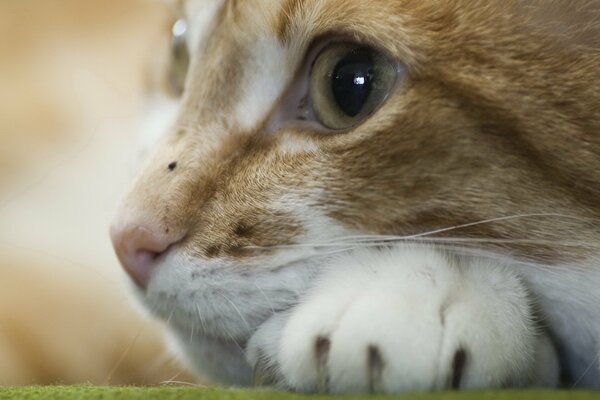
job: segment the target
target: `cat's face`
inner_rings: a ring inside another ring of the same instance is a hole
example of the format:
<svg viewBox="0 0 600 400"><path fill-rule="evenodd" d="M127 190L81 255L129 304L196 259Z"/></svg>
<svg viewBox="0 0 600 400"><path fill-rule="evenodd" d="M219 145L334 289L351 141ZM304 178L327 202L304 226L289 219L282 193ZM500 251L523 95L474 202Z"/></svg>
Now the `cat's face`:
<svg viewBox="0 0 600 400"><path fill-rule="evenodd" d="M117 252L142 287L146 304L174 326L216 337L243 340L274 311L289 308L315 274L323 257L372 241L381 245L381 235L435 234L420 237L453 246L465 245L500 254L542 263L577 263L596 250L582 245L600 237L600 230L585 221L599 214L600 122L596 111L600 100L600 58L594 43L571 35L570 22L580 16L529 9L530 2L427 1L397 0L248 0L240 1L200 0L187 3L191 63L177 121L159 144L125 200L112 232Z"/></svg>

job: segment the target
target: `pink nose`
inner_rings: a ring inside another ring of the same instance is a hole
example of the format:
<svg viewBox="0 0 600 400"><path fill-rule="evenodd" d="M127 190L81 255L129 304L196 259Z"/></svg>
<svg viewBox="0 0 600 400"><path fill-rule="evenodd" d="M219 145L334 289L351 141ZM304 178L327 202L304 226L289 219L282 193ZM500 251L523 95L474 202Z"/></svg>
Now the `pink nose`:
<svg viewBox="0 0 600 400"><path fill-rule="evenodd" d="M160 255L164 253L174 244L180 241L184 235L169 232L162 227L132 223L121 225L116 224L111 226L110 233L113 245L117 256L123 267L128 274L140 288L145 289L156 266L156 260Z"/></svg>

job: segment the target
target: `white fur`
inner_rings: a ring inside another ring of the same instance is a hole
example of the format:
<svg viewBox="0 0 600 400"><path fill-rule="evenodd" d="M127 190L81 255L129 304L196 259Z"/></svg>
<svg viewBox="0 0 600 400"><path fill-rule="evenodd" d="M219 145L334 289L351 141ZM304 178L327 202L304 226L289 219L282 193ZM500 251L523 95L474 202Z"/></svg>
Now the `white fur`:
<svg viewBox="0 0 600 400"><path fill-rule="evenodd" d="M519 273L528 281L537 297L546 315L548 324L562 344L565 361L569 367L576 387L589 387L600 389L600 328L600 260L596 259L580 265L566 265L552 266L529 265L519 268Z"/></svg>
<svg viewBox="0 0 600 400"><path fill-rule="evenodd" d="M153 313L167 320L189 363L202 375L221 383L236 385L248 385L250 366L245 362L242 350L246 341L258 326L276 312L287 309L297 302L298 297L306 290L313 275L312 269L315 265L301 261L302 257L289 253L250 265L238 266L230 263L190 258L181 253L172 253L167 256L157 268L142 300Z"/></svg>
<svg viewBox="0 0 600 400"><path fill-rule="evenodd" d="M150 151L156 144L159 140L168 130L175 121L179 107L179 100L173 98L162 94L154 94L146 100L145 109L146 117L141 125L136 145L138 157L135 164L140 164L146 158ZM141 165L136 165L137 171Z"/></svg>
<svg viewBox="0 0 600 400"><path fill-rule="evenodd" d="M278 369L286 385L298 390L313 391L317 389L315 343L318 337L328 337L332 343L328 361L330 389L335 392L368 391L367 355L369 346L377 346L384 360L383 389L390 392L439 389L446 388L452 373L453 358L457 350L463 348L468 356L461 388L499 387L509 382L514 385L556 385L558 378L558 369L555 353L545 334L536 331L525 285L510 269L482 260L461 260L456 266L436 250L400 247L389 251L373 250L346 255L327 267L327 271L305 297L305 301L290 313L277 315L259 329L249 342L248 355L251 364L256 364L261 357Z"/></svg>
<svg viewBox="0 0 600 400"><path fill-rule="evenodd" d="M210 27L211 27L219 10L224 5L224 0L189 0L185 2L185 8L184 12L188 22L187 26L188 30L187 41L190 53L196 56L200 56L202 54L196 51L201 45L210 31Z"/></svg>
<svg viewBox="0 0 600 400"><path fill-rule="evenodd" d="M269 36L260 36L257 40L252 51L253 57L247 63L244 74L248 77L245 81L248 85L241 89L243 94L242 99L237 105L233 114L239 126L243 129L252 129L262 120L266 118L275 101L282 92L291 78L294 68L289 62L287 51L276 38Z"/></svg>

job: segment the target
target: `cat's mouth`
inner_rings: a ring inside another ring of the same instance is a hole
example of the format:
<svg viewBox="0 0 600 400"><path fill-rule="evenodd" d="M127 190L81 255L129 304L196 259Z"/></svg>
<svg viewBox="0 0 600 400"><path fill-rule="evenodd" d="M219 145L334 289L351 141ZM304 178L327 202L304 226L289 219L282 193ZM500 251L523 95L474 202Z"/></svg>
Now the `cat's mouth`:
<svg viewBox="0 0 600 400"><path fill-rule="evenodd" d="M191 260L182 254L173 254L157 259L158 264L146 290L137 292L141 295L142 300L155 315L172 327L192 338L198 334L225 343L233 342L244 343L265 322L274 315L288 311L295 306L314 280L318 264L312 258L289 259L284 262L271 262L268 266L257 264L250 266Z"/></svg>

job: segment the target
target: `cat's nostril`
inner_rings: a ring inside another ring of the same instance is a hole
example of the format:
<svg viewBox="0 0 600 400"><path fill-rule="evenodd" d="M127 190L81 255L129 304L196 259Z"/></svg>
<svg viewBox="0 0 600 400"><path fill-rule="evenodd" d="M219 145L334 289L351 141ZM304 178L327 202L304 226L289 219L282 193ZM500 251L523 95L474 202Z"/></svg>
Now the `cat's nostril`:
<svg viewBox="0 0 600 400"><path fill-rule="evenodd" d="M133 280L140 288L145 289L157 264L156 259L170 248L174 244L181 240L184 236L178 234L172 229L155 229L139 224L128 224L119 226L117 225L112 226L110 231L111 237L116 254L124 269Z"/></svg>
<svg viewBox="0 0 600 400"><path fill-rule="evenodd" d="M126 271L140 287L145 288L150 278L150 275L154 268L155 260L160 254L152 251L142 249L135 252L135 254L131 260L126 260L123 264Z"/></svg>

